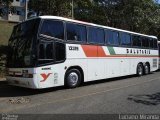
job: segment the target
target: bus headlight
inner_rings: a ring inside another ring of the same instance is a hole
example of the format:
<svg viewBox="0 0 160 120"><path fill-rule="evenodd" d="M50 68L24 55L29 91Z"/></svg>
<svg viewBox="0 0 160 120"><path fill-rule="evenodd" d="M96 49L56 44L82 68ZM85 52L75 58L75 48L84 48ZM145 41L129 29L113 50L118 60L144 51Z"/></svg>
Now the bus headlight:
<svg viewBox="0 0 160 120"><path fill-rule="evenodd" d="M23 70L22 73L23 77L28 78L33 78L33 74L29 74L28 71L29 70Z"/></svg>

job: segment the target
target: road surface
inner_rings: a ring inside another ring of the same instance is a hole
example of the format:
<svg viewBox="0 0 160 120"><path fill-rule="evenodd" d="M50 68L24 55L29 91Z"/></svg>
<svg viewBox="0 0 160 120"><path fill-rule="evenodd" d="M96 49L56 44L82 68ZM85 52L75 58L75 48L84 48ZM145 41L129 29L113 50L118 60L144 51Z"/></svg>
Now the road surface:
<svg viewBox="0 0 160 120"><path fill-rule="evenodd" d="M0 113L21 114L159 114L160 112L160 71L148 75L140 77L132 76L123 77L119 78L109 79L93 82L86 83L82 86L74 89L66 89L63 87L39 90L34 90L7 85L5 81L0 81Z"/></svg>

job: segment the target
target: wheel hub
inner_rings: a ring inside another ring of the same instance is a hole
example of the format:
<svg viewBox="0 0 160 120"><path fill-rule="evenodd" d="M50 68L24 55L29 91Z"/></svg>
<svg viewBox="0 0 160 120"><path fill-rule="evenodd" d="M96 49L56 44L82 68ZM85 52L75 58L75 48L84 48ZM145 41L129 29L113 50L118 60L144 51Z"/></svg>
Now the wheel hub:
<svg viewBox="0 0 160 120"><path fill-rule="evenodd" d="M68 79L71 85L73 85L73 86L77 84L78 80L78 75L74 72L73 72L69 74Z"/></svg>

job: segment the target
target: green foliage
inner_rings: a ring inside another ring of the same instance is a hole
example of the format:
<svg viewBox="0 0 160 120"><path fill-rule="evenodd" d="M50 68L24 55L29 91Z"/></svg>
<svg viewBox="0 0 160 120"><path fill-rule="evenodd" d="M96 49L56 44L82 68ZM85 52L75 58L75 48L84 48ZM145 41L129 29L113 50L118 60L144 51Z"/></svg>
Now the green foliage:
<svg viewBox="0 0 160 120"><path fill-rule="evenodd" d="M91 3L91 0L82 0L76 3L79 4L76 6L78 10L76 10L76 17L74 18L79 19L85 21L93 22L97 24L100 24L118 28L124 29L141 33L146 34L154 35L159 37L160 39L160 5L152 0L93 0Z"/></svg>
<svg viewBox="0 0 160 120"><path fill-rule="evenodd" d="M63 2L60 0L30 0L29 4L29 8L37 12L38 13L42 14L43 15L48 15L63 16L68 17L70 13L70 2L66 1L63 1Z"/></svg>
<svg viewBox="0 0 160 120"><path fill-rule="evenodd" d="M159 36L160 39L160 5L154 0L73 0L74 2L74 18L79 20L96 23L97 24L105 25L109 26L128 30L138 32L145 34L149 34ZM67 0L62 2L61 0L30 0L29 5L30 8L45 15L51 15L67 17L71 17L71 12L72 6L71 4L72 0Z"/></svg>
<svg viewBox="0 0 160 120"><path fill-rule="evenodd" d="M160 37L160 31L159 33L160 25L160 5L156 2L153 0L74 0L74 18L79 20L96 23L96 24L100 24L109 26L128 30L142 33L147 34L155 35ZM58 16L71 17L71 2L72 0L68 0L62 2L61 0L30 0L29 5L30 8L33 9L38 12L41 12L46 15L54 15Z"/></svg>

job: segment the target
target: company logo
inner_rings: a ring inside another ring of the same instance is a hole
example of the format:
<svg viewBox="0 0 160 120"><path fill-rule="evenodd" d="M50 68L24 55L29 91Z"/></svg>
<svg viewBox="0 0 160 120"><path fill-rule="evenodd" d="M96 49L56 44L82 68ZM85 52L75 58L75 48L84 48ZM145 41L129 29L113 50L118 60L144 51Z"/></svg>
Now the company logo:
<svg viewBox="0 0 160 120"><path fill-rule="evenodd" d="M41 75L43 78L44 79L39 82L43 82L47 80L47 78L53 73L47 73L49 74L42 73Z"/></svg>

